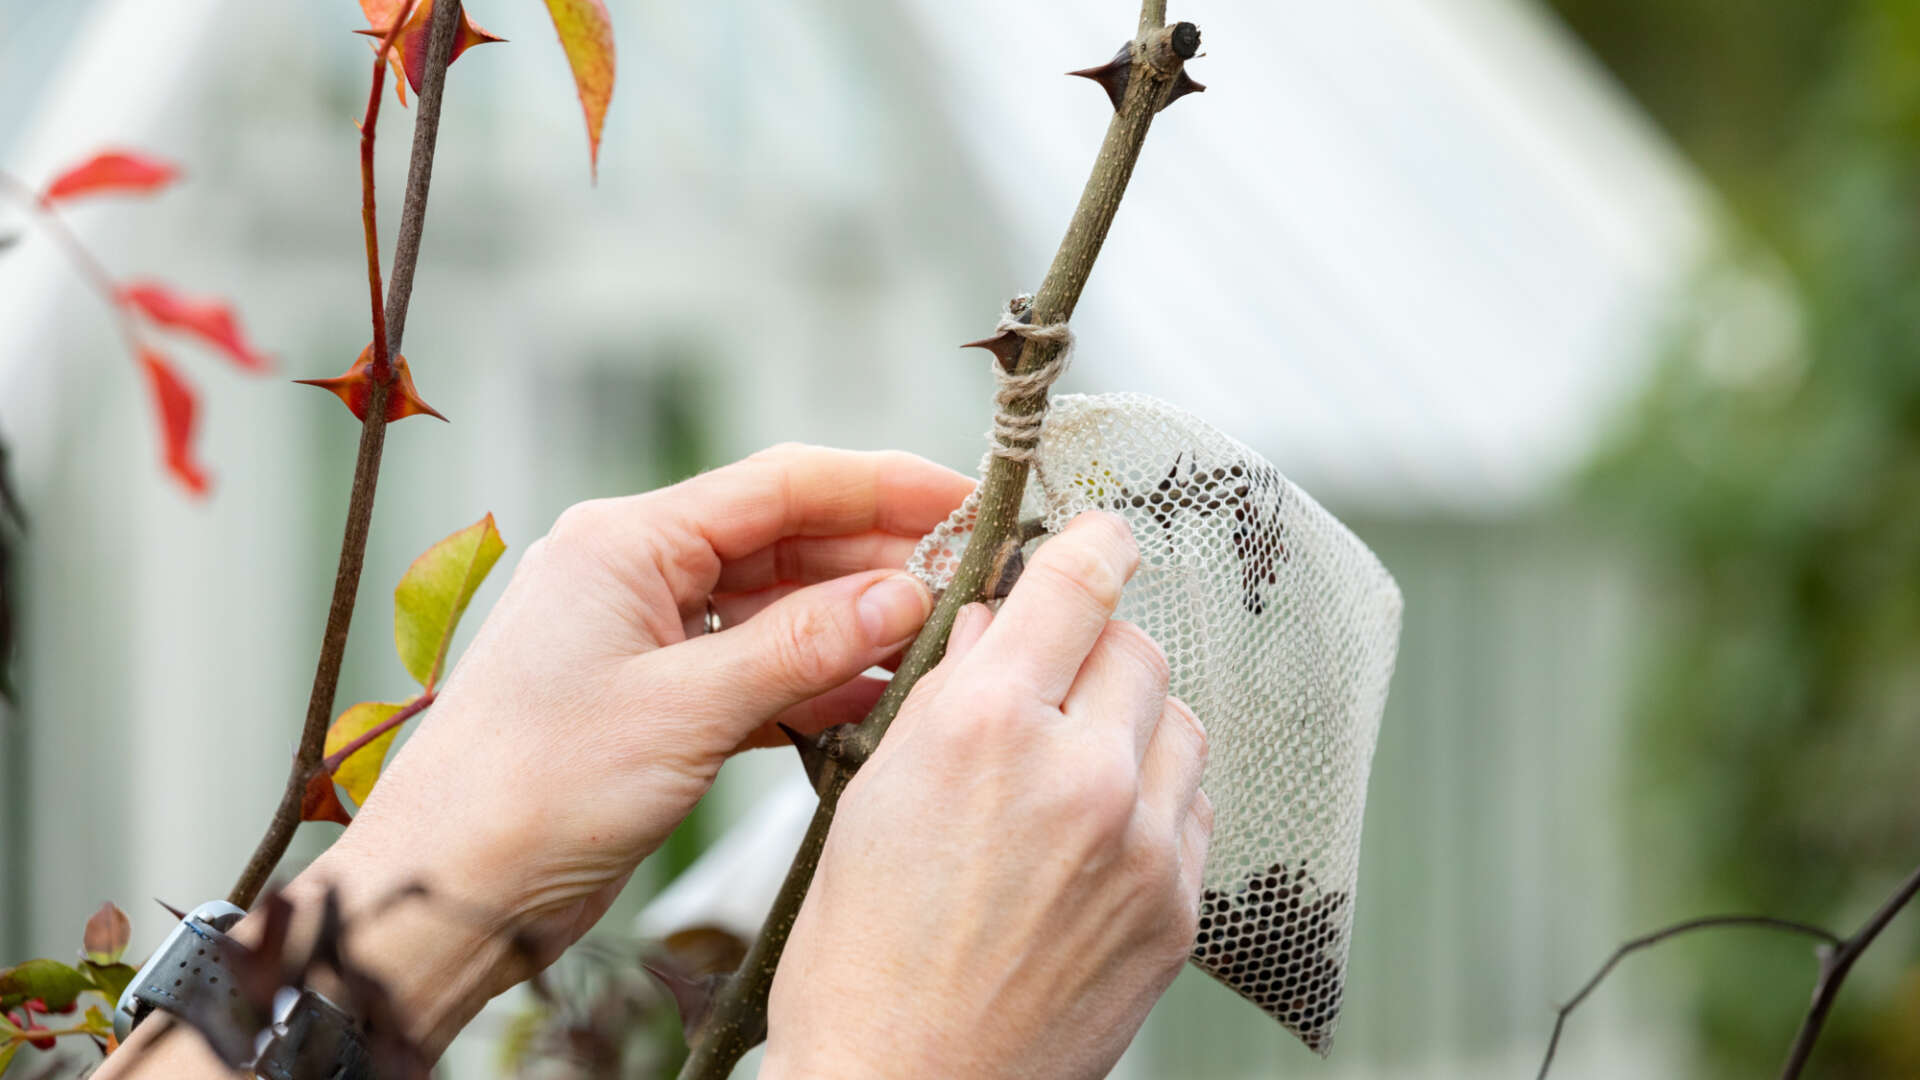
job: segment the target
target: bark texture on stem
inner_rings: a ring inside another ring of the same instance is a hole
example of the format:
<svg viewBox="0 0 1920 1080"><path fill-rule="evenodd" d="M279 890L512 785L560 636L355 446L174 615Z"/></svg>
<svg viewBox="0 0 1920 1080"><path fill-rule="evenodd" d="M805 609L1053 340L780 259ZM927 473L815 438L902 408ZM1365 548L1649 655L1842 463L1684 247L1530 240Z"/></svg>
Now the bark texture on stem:
<svg viewBox="0 0 1920 1080"><path fill-rule="evenodd" d="M832 772L821 790L819 807L760 933L739 970L720 986L711 1014L696 1032L680 1080L721 1080L766 1033L766 1003L778 962L816 869L840 797L857 765L873 752L916 682L941 660L958 609L986 594L1000 547L1019 530L1018 512L1028 476L1027 464L995 456L983 481L978 518L956 574L908 651L880 701L845 741L843 767ZM1118 208L1151 123L1186 61L1196 53L1200 36L1191 23L1163 27L1165 0L1147 0L1142 9L1140 33L1132 44L1133 67L1125 95L1110 125L1067 232L1031 305L1034 326L1066 322L1074 311ZM1063 345L1028 337L1013 367L1024 374L1051 362ZM1028 415L1045 407L1044 395L1020 406Z"/></svg>
<svg viewBox="0 0 1920 1080"><path fill-rule="evenodd" d="M230 903L249 908L283 857L300 822L302 801L307 783L323 766L323 752L365 555L387 425L386 414L393 369L389 359L399 351L422 231L445 77L461 12L460 0L446 0L434 9L392 281L382 304L379 283L377 234L373 216L371 148L392 33L377 53L367 120L363 122L363 225L367 235L375 349L374 371L387 377L375 378L357 452L339 563L304 724L283 795L268 828L229 895Z"/></svg>

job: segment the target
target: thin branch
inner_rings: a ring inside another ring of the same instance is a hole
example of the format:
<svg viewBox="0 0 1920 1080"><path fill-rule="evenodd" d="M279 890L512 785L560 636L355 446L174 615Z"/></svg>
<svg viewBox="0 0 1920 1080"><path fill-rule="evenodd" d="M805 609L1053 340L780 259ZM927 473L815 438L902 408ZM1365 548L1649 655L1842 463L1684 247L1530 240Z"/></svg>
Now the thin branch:
<svg viewBox="0 0 1920 1080"><path fill-rule="evenodd" d="M983 481L977 520L959 568L877 704L848 740L844 767L832 770L820 794L820 803L760 933L739 969L720 987L711 1012L694 1035L681 1080L721 1080L766 1033L765 1007L777 965L818 863L840 797L857 766L871 754L915 683L941 660L958 609L984 595L1000 548L1017 527L1019 506L1027 481L1027 464L995 456ZM1165 0L1144 0L1130 79L1064 238L1033 301L1031 318L1035 326L1066 322L1072 314L1112 222L1151 123L1183 65L1197 50L1198 34L1190 24L1163 27ZM1028 373L1052 361L1061 343L1028 338L1014 369ZM1043 398L1025 403L1029 413L1045 407Z"/></svg>
<svg viewBox="0 0 1920 1080"><path fill-rule="evenodd" d="M1540 1080L1545 1080L1552 1064L1568 1018L1593 992L1621 961L1631 954L1685 934L1698 930L1740 927L1770 929L1815 938L1831 948L1841 944L1838 936L1823 928L1809 924L1765 916L1743 915L1725 915L1694 918L1662 928L1622 944L1572 998L1556 1009L1556 1018L1544 1059L1537 1075Z"/></svg>
<svg viewBox="0 0 1920 1080"><path fill-rule="evenodd" d="M1916 869L1853 935L1822 956L1821 969L1815 988L1812 1002L1792 1045L1781 1073L1781 1080L1796 1080L1801 1074L1823 1029L1841 985L1860 956L1920 890L1920 869Z"/></svg>
<svg viewBox="0 0 1920 1080"><path fill-rule="evenodd" d="M387 378L373 378L371 396L363 423L334 589L301 738L280 803L267 830L229 895L231 903L248 908L283 856L297 828L306 784L321 766L326 728L329 724L365 554L383 448L392 368L387 364ZM363 225L367 238L377 372L381 370L383 348L397 352L406 315L423 226L445 78L461 10L459 0L446 0L434 9L396 253L393 282L381 307L378 248L373 208L372 146L392 40L407 13L403 10L376 53L368 111L362 126Z"/></svg>
<svg viewBox="0 0 1920 1080"><path fill-rule="evenodd" d="M1820 968L1810 1007L1795 1037L1780 1076L1782 1080L1798 1080L1822 1031L1840 988L1857 960L1920 891L1920 868L1909 875L1858 930L1844 939L1824 928L1787 919L1744 915L1703 917L1675 924L1623 943L1576 995L1559 1009L1538 1078L1546 1079L1569 1015L1627 955L1695 930L1734 927L1755 927L1797 934L1819 940Z"/></svg>
<svg viewBox="0 0 1920 1080"><path fill-rule="evenodd" d="M360 155L362 190L362 219L370 296L373 339L373 364L371 373L377 382L384 382L389 376L391 366L380 262L374 169L375 141L378 116L384 97L385 74L393 46L414 8L416 0L406 0L377 48L368 101L361 126Z"/></svg>
<svg viewBox="0 0 1920 1080"><path fill-rule="evenodd" d="M112 276L84 244L49 203L39 198L30 186L11 174L0 170L0 191L34 214L46 233L54 239L81 273L91 287L110 308L116 319L116 325L131 351L137 356L142 349L142 341Z"/></svg>
<svg viewBox="0 0 1920 1080"><path fill-rule="evenodd" d="M390 716L323 759L322 766L328 774L336 773L345 760L372 742L396 729L433 704L437 694L430 690L415 698Z"/></svg>

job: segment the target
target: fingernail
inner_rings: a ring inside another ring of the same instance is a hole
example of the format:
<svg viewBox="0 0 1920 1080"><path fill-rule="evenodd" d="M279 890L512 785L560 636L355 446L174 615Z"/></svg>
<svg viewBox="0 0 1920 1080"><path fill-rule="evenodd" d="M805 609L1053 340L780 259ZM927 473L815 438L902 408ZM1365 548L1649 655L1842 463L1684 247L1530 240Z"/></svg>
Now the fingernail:
<svg viewBox="0 0 1920 1080"><path fill-rule="evenodd" d="M896 644L915 632L923 624L931 609L931 594L918 580L909 574L899 573L883 579L868 587L859 597L857 607L860 622L872 646L882 646Z"/></svg>

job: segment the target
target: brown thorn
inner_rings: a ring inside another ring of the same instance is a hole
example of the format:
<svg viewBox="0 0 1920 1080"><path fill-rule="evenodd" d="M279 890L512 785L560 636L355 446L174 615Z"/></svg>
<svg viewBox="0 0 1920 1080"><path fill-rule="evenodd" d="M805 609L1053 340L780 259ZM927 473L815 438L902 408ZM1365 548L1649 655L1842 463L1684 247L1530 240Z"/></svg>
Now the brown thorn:
<svg viewBox="0 0 1920 1080"><path fill-rule="evenodd" d="M1116 113L1120 110L1132 68L1132 42L1120 48L1111 60L1104 65L1068 72L1069 75L1087 78L1101 85ZM1182 67L1164 100L1155 111L1163 110L1174 101L1188 94L1205 91L1206 86L1192 79ZM1198 44L1198 31L1191 24L1184 23L1177 25L1173 44L1176 55L1191 59ZM1191 47L1183 50L1182 29L1192 32Z"/></svg>
<svg viewBox="0 0 1920 1080"><path fill-rule="evenodd" d="M818 792L822 790L829 769L833 764L832 756L822 747L822 741L785 724L776 722L776 726L784 733L798 752L810 785Z"/></svg>
<svg viewBox="0 0 1920 1080"><path fill-rule="evenodd" d="M1099 84L1106 93L1115 111L1119 111L1129 79L1132 61L1132 42L1122 45L1113 57L1103 65L1067 72L1068 75L1086 78Z"/></svg>
<svg viewBox="0 0 1920 1080"><path fill-rule="evenodd" d="M1024 346L1024 338L1009 329L991 337L962 344L960 348L981 348L992 352L1003 369L1012 371Z"/></svg>
<svg viewBox="0 0 1920 1080"><path fill-rule="evenodd" d="M642 960L641 967L660 984L673 999L681 1019L684 1037L689 1044L693 1043L698 1032L710 1014L720 986L730 976L708 975L692 980L670 969Z"/></svg>
<svg viewBox="0 0 1920 1080"><path fill-rule="evenodd" d="M1004 599L1008 596L1024 570L1024 560L1021 537L1017 534L1008 537L999 556L996 561L997 565L990 571L990 579L993 583L987 594L988 599Z"/></svg>
<svg viewBox="0 0 1920 1080"><path fill-rule="evenodd" d="M1168 93L1167 100L1159 107L1163 109L1174 101L1190 93L1204 92L1207 88L1204 84L1199 83L1191 78L1183 68L1176 78Z"/></svg>
<svg viewBox="0 0 1920 1080"><path fill-rule="evenodd" d="M187 917L187 913L168 904L164 901L154 898L156 903L158 904L178 921L184 921Z"/></svg>

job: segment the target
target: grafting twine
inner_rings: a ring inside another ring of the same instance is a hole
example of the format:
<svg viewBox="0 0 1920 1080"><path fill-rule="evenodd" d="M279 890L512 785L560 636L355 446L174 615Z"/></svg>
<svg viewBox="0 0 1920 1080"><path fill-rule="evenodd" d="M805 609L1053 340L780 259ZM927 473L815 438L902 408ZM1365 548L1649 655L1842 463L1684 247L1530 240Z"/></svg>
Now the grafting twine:
<svg viewBox="0 0 1920 1080"><path fill-rule="evenodd" d="M1050 361L1030 372L1018 373L1007 370L996 358L991 367L997 382L993 428L989 434L991 455L1029 464L1033 462L1047 408L1046 391L1068 370L1073 346L1073 334L1064 322L1035 326L1021 321L1014 312L1030 310L1031 296L1016 297L996 323L996 334L1011 333L1025 339L1060 343L1061 347ZM1028 404L1034 405L1029 412L1015 412L1016 407Z"/></svg>

